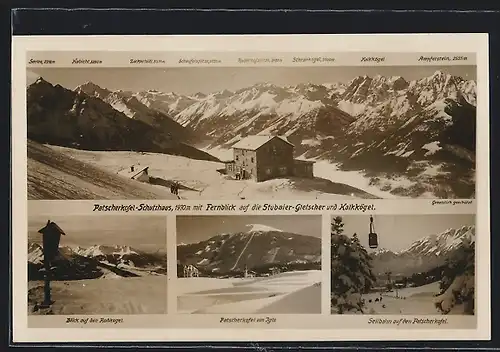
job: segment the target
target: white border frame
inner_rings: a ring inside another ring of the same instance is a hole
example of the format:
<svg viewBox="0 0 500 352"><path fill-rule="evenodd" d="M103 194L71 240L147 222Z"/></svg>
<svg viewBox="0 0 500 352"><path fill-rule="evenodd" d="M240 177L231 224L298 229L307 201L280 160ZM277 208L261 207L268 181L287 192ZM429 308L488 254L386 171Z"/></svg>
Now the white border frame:
<svg viewBox="0 0 500 352"><path fill-rule="evenodd" d="M489 101L488 34L386 34L354 35L332 35L198 36L15 36L12 41L12 190L13 198L12 208L13 324L13 342L98 342L189 341L332 341L352 340L359 341L382 340L486 340L491 338L490 271L489 148ZM130 47L137 51L185 51L306 52L419 52L476 52L477 69L477 167L476 171L477 187L477 246L477 279L479 283L477 295L478 328L471 330L454 330L434 328L413 330L387 329L338 330L332 329L317 330L227 329L133 329L86 329L64 328L27 329L26 276L26 259L27 203L26 110L26 51L96 51L100 50L131 51Z"/></svg>

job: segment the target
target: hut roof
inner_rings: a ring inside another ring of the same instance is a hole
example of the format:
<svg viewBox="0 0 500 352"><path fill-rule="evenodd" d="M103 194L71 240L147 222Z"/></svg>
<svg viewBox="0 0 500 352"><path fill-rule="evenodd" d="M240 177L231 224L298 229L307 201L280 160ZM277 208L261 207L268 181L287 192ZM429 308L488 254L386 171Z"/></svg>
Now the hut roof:
<svg viewBox="0 0 500 352"><path fill-rule="evenodd" d="M283 136L263 135L252 135L254 136L249 136L242 139L238 142L233 145L232 148L250 150L256 150L274 138L278 138L282 140L292 146L294 146L287 139L287 138Z"/></svg>
<svg viewBox="0 0 500 352"><path fill-rule="evenodd" d="M49 226L54 229L58 231L60 234L65 235L66 235L65 233L55 222L48 220L46 225L38 231L38 232L43 234L44 232Z"/></svg>

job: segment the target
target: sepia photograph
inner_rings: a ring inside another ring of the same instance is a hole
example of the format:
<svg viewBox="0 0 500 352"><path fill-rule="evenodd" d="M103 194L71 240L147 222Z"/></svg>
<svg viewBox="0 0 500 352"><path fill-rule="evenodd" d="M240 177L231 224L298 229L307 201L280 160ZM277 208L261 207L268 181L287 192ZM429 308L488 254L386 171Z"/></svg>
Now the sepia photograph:
<svg viewBox="0 0 500 352"><path fill-rule="evenodd" d="M163 314L167 312L167 276L166 219L162 216L46 216L29 213L28 228L28 315L85 315L112 314L116 315Z"/></svg>
<svg viewBox="0 0 500 352"><path fill-rule="evenodd" d="M476 215L455 215L433 214L431 215L366 215L332 216L331 227L331 314L434 315L475 315L475 229Z"/></svg>
<svg viewBox="0 0 500 352"><path fill-rule="evenodd" d="M364 198L475 198L476 104L476 65L437 66L421 65L417 66L287 67L62 68L27 68L27 107L28 199L227 199L330 200Z"/></svg>
<svg viewBox="0 0 500 352"><path fill-rule="evenodd" d="M236 313L275 314L321 314L321 216L243 216L177 216L177 279L176 284L178 313L189 314Z"/></svg>

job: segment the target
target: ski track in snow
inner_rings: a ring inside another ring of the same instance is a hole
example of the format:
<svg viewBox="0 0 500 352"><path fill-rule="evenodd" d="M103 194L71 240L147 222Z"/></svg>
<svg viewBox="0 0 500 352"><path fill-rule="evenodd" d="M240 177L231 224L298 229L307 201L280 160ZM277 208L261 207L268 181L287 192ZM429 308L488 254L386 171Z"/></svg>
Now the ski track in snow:
<svg viewBox="0 0 500 352"><path fill-rule="evenodd" d="M248 246L252 240L255 234L256 233L251 233L250 237L246 244L239 255L235 262L235 263L231 269L231 271L235 270L236 269L239 262L241 258L246 250Z"/></svg>

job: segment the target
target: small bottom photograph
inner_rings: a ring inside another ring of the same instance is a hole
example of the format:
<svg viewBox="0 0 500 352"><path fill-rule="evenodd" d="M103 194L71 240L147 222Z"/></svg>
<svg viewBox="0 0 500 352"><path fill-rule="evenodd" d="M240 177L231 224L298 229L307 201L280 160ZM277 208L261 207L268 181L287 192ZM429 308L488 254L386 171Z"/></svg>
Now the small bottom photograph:
<svg viewBox="0 0 500 352"><path fill-rule="evenodd" d="M367 215L333 216L331 220L331 314L432 315L475 315L475 215L451 215L437 214L435 215Z"/></svg>
<svg viewBox="0 0 500 352"><path fill-rule="evenodd" d="M177 313L191 314L228 313L281 314L321 314L321 216L177 216Z"/></svg>
<svg viewBox="0 0 500 352"><path fill-rule="evenodd" d="M153 314L165 314L167 309L167 278L166 217L158 216L48 216L30 214L28 228L28 314L32 315Z"/></svg>

